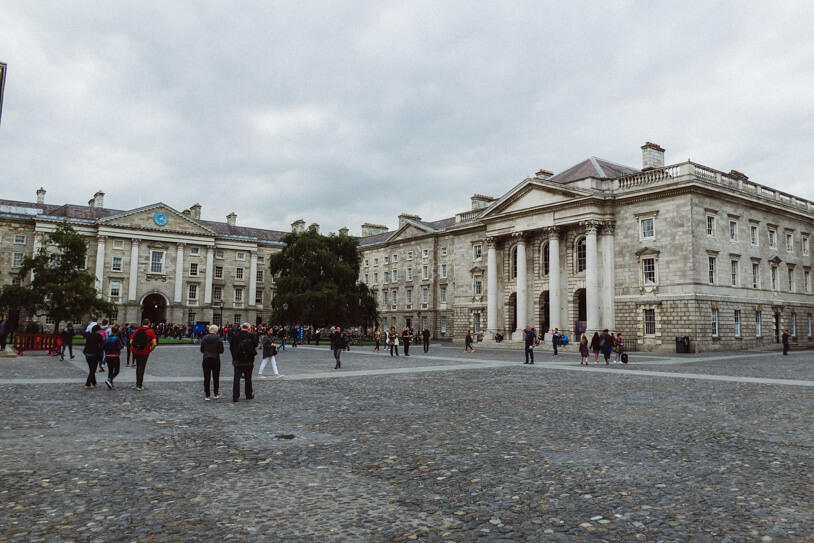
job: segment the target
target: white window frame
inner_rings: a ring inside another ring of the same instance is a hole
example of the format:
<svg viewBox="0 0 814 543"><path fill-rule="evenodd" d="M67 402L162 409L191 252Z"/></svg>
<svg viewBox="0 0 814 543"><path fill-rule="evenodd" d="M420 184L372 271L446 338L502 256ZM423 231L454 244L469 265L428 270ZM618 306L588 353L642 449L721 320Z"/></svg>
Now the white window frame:
<svg viewBox="0 0 814 543"><path fill-rule="evenodd" d="M483 293L483 278L481 274L475 274L473 277L473 290L475 296L481 296Z"/></svg>
<svg viewBox="0 0 814 543"><path fill-rule="evenodd" d="M423 265L422 268L422 280L428 280L429 278L429 268L427 265Z"/></svg>
<svg viewBox="0 0 814 543"><path fill-rule="evenodd" d="M737 309L734 312L734 333L735 337L741 337L741 310Z"/></svg>
<svg viewBox="0 0 814 543"><path fill-rule="evenodd" d="M795 292L794 272L794 268L788 268L787 272L788 278L788 291L791 292Z"/></svg>
<svg viewBox="0 0 814 543"><path fill-rule="evenodd" d="M734 220L729 220L729 236L731 242L738 242L738 222Z"/></svg>
<svg viewBox="0 0 814 543"><path fill-rule="evenodd" d="M789 254L794 252L793 241L793 233L786 232L786 250Z"/></svg>
<svg viewBox="0 0 814 543"><path fill-rule="evenodd" d="M406 273L406 280L408 281L412 281L413 279L412 267L408 267Z"/></svg>
<svg viewBox="0 0 814 543"><path fill-rule="evenodd" d="M769 247L772 248L776 248L777 242L777 232L775 228L769 228L768 232L769 242Z"/></svg>
<svg viewBox="0 0 814 543"><path fill-rule="evenodd" d="M166 257L166 251L154 250L150 250L150 274L164 274L165 261ZM156 258L157 254L161 256L157 260Z"/></svg>
<svg viewBox="0 0 814 543"><path fill-rule="evenodd" d="M755 312L755 333L758 338L762 337L762 311L759 310Z"/></svg>
<svg viewBox="0 0 814 543"><path fill-rule="evenodd" d="M708 238L715 238L715 216L711 215L706 215L706 230Z"/></svg>
<svg viewBox="0 0 814 543"><path fill-rule="evenodd" d="M447 264L441 264L441 268L440 275L441 273L441 278L447 278Z"/></svg>
<svg viewBox="0 0 814 543"><path fill-rule="evenodd" d="M712 337L719 337L719 320L718 318L719 314L717 308L713 308L710 315L711 317L711 332Z"/></svg>
<svg viewBox="0 0 814 543"><path fill-rule="evenodd" d="M713 256L708 256L708 284L716 284L717 276L717 257Z"/></svg>
<svg viewBox="0 0 814 543"><path fill-rule="evenodd" d="M423 249L422 252L422 258L428 258L429 256L429 250L427 249Z"/></svg>
<svg viewBox="0 0 814 543"><path fill-rule="evenodd" d="M802 236L801 241L802 249L802 253L805 257L809 255L809 237L807 236Z"/></svg>
<svg viewBox="0 0 814 543"><path fill-rule="evenodd" d="M214 278L217 279L223 279L223 274L224 268L221 266L215 266L214 269Z"/></svg>
<svg viewBox="0 0 814 543"><path fill-rule="evenodd" d="M396 263L398 262L398 254L393 254L391 260L391 262L395 264Z"/></svg>
<svg viewBox="0 0 814 543"><path fill-rule="evenodd" d="M805 293L810 293L811 291L810 270L804 270L804 289Z"/></svg>
<svg viewBox="0 0 814 543"><path fill-rule="evenodd" d="M657 283L656 264L656 257L645 257L641 259L642 279L642 283L645 285L653 285ZM648 269L648 264L652 265L652 269ZM649 275L652 275L652 278L649 278Z"/></svg>
<svg viewBox="0 0 814 543"><path fill-rule="evenodd" d="M373 283L374 285L378 285L379 281L378 272L374 272L374 276Z"/></svg>
<svg viewBox="0 0 814 543"><path fill-rule="evenodd" d="M235 270L235 280L244 280L245 275L243 267L236 267Z"/></svg>
<svg viewBox="0 0 814 543"><path fill-rule="evenodd" d="M14 236L14 244L21 245L25 245L26 243L26 235L16 234Z"/></svg>
<svg viewBox="0 0 814 543"><path fill-rule="evenodd" d="M199 267L198 263L190 263L189 266L189 275L195 277L199 276Z"/></svg>
<svg viewBox="0 0 814 543"><path fill-rule="evenodd" d="M396 282L398 281L398 269L393 269L392 272L391 282L395 283Z"/></svg>
<svg viewBox="0 0 814 543"><path fill-rule="evenodd" d="M197 294L198 296L198 285L196 284L189 284L188 287L188 300L196 300L198 299Z"/></svg>
<svg viewBox="0 0 814 543"><path fill-rule="evenodd" d="M413 259L413 251L408 251L407 254L407 259L408 261L412 261Z"/></svg>
<svg viewBox="0 0 814 543"><path fill-rule="evenodd" d="M752 262L752 285L754 289L760 288L760 264L756 262Z"/></svg>
<svg viewBox="0 0 814 543"><path fill-rule="evenodd" d="M481 261L482 259L482 244L477 244L473 246L473 260L476 261Z"/></svg>
<svg viewBox="0 0 814 543"><path fill-rule="evenodd" d="M239 261L244 261L246 260L245 256L245 252L241 251L239 251L235 253L236 260Z"/></svg>
<svg viewBox="0 0 814 543"><path fill-rule="evenodd" d="M640 240L655 240L655 217L644 217L639 219L639 224Z"/></svg>
<svg viewBox="0 0 814 543"><path fill-rule="evenodd" d="M234 290L234 302L237 303L242 303L243 301L243 290L245 290L241 287L236 287Z"/></svg>
<svg viewBox="0 0 814 543"><path fill-rule="evenodd" d="M441 256L447 256L447 247L442 247L441 250Z"/></svg>
<svg viewBox="0 0 814 543"><path fill-rule="evenodd" d="M758 246L759 244L759 230L757 225L750 225L750 241L752 246Z"/></svg>
<svg viewBox="0 0 814 543"><path fill-rule="evenodd" d="M447 332L447 321L445 316L441 316L440 319L440 330L441 334L446 334Z"/></svg>
<svg viewBox="0 0 814 543"><path fill-rule="evenodd" d="M224 250L218 249L216 250L215 251L215 258L218 259L223 259L225 258L225 254Z"/></svg>
<svg viewBox="0 0 814 543"><path fill-rule="evenodd" d="M731 286L738 286L739 282L739 261L732 259L731 262Z"/></svg>
<svg viewBox="0 0 814 543"><path fill-rule="evenodd" d="M771 289L774 290L778 290L778 279L777 275L778 271L778 267L776 266L771 266Z"/></svg>
<svg viewBox="0 0 814 543"><path fill-rule="evenodd" d="M441 286L440 289L440 303L446 303L447 301L447 287L445 286Z"/></svg>
<svg viewBox="0 0 814 543"><path fill-rule="evenodd" d="M221 286L214 286L213 289L213 301L218 302L222 301L223 295L223 290Z"/></svg>
<svg viewBox="0 0 814 543"><path fill-rule="evenodd" d="M24 253L16 252L12 254L12 267L14 268L18 268L22 266L22 261L24 257Z"/></svg>
<svg viewBox="0 0 814 543"><path fill-rule="evenodd" d="M111 261L111 271L122 271L123 267L123 258L120 256L112 256Z"/></svg>
<svg viewBox="0 0 814 543"><path fill-rule="evenodd" d="M197 247L191 247L190 250L190 255L193 256L198 256L200 253L200 249Z"/></svg>
<svg viewBox="0 0 814 543"><path fill-rule="evenodd" d="M256 283L263 283L264 281L264 270L260 269L259 269L257 270L256 271L256 277L255 279Z"/></svg>
<svg viewBox="0 0 814 543"><path fill-rule="evenodd" d="M652 337L656 335L656 310L653 308L644 308L642 313L643 323L643 333L645 336Z"/></svg>
<svg viewBox="0 0 814 543"><path fill-rule="evenodd" d="M110 282L109 294L111 298L119 298L121 295L122 284L121 281L115 280Z"/></svg>

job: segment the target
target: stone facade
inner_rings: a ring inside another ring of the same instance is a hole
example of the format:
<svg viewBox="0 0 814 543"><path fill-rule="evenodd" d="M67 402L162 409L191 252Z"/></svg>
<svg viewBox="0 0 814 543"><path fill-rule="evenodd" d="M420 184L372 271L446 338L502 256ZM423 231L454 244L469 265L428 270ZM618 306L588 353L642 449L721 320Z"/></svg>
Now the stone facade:
<svg viewBox="0 0 814 543"><path fill-rule="evenodd" d="M502 345L518 345L525 325L547 333L556 326L573 339L605 328L624 334L628 350L675 351L677 337L690 337L690 352L770 348L777 344L782 330L789 329L798 347L814 347L811 236L814 231L814 203L753 182L740 172L724 173L690 162L664 167L664 149L650 142L643 146L643 166L641 170L592 157L557 175L542 170L497 199L475 195L471 210L441 221L425 222L413 215L402 214L397 231L375 231L360 240L364 265L359 277L379 296L382 324L399 328L425 320L435 336L461 341L469 329L491 344L496 333L506 338ZM389 273L386 285L381 280L382 270L394 270L393 255L398 255L400 268L405 254L420 255L426 248L430 252L420 261L429 268L428 278ZM408 304L406 291L429 291L427 304Z"/></svg>
<svg viewBox="0 0 814 543"><path fill-rule="evenodd" d="M22 280L14 271L22 255L36 251L43 235L54 230L59 223L66 222L88 239L87 267L97 277L96 286L101 295L118 306L114 321L135 323L146 317L155 322L170 322L183 324L259 322L268 321L274 289L273 281L265 266L268 257L283 247L279 240L285 233L235 226L236 215L231 214L226 223L201 220L198 203L182 212L160 203L132 210L111 210L103 207L104 193L98 192L87 206L44 204L45 190L39 189L37 203L0 201L0 263L4 272L0 278L0 285ZM41 323L48 329L51 322L44 316Z"/></svg>

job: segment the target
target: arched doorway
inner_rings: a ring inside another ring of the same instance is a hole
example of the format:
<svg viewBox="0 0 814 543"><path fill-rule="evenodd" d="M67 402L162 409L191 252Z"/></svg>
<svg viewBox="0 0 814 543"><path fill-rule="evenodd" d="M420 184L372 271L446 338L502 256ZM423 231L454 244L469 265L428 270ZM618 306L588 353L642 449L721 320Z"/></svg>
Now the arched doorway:
<svg viewBox="0 0 814 543"><path fill-rule="evenodd" d="M544 291L540 296L540 320L539 318L541 332L546 332L551 329L550 312L550 300L549 291Z"/></svg>
<svg viewBox="0 0 814 543"><path fill-rule="evenodd" d="M166 312L167 302L163 295L156 293L152 293L147 295L142 302L142 320L146 318L149 319L151 323L157 323L166 322Z"/></svg>
<svg viewBox="0 0 814 543"><path fill-rule="evenodd" d="M581 336L587 330L587 314L586 291L585 289L577 289L574 294L574 301L576 312L576 319L574 323L574 341L578 341Z"/></svg>

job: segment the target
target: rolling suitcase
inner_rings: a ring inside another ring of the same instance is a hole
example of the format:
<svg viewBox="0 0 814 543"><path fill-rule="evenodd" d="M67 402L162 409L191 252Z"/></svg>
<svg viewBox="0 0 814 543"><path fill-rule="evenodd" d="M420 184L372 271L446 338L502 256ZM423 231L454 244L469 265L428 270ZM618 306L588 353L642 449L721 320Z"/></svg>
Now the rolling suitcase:
<svg viewBox="0 0 814 543"><path fill-rule="evenodd" d="M628 362L628 355L626 352L621 354L621 362L625 364L629 363Z"/></svg>

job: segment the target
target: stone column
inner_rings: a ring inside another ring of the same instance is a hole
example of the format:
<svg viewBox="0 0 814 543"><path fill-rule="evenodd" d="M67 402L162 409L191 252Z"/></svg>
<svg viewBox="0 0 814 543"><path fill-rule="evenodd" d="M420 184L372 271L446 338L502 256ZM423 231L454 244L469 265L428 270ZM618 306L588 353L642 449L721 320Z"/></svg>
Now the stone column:
<svg viewBox="0 0 814 543"><path fill-rule="evenodd" d="M137 299L138 266L139 252L139 239L132 239L131 246L130 268L129 279L128 300L132 301Z"/></svg>
<svg viewBox="0 0 814 543"><path fill-rule="evenodd" d="M99 236L97 239L97 250L95 272L96 279L95 280L95 286L98 294L102 296L102 281L104 273L105 255L105 248L106 236Z"/></svg>
<svg viewBox="0 0 814 543"><path fill-rule="evenodd" d="M205 284L204 303L209 305L212 301L213 282L214 276L213 274L214 270L214 247L208 247L207 250L205 276Z"/></svg>
<svg viewBox="0 0 814 543"><path fill-rule="evenodd" d="M556 328L562 328L560 320L561 318L561 267L560 260L559 229L556 227L552 227L547 230L549 245L549 309L550 313L549 317L551 329Z"/></svg>
<svg viewBox="0 0 814 543"><path fill-rule="evenodd" d="M174 303L182 303L184 268L184 253L185 243L177 243L176 270L174 296Z"/></svg>
<svg viewBox="0 0 814 543"><path fill-rule="evenodd" d="M599 279L599 267L598 263L599 257L597 239L597 235L598 223L591 221L587 221L581 224L586 228L586 267L585 274L586 296L586 327L588 332L596 331L600 329L600 302Z"/></svg>
<svg viewBox="0 0 814 543"><path fill-rule="evenodd" d="M257 276L257 251L250 251L250 261L249 294L249 299L247 302L247 306L256 306Z"/></svg>
<svg viewBox="0 0 814 543"><path fill-rule="evenodd" d="M492 339L497 331L498 321L498 282L497 267L496 244L496 239L491 237L486 239L487 247L487 338Z"/></svg>
<svg viewBox="0 0 814 543"><path fill-rule="evenodd" d="M516 248L517 271L516 284L516 310L517 328L512 336L514 340L523 339L524 334L523 330L528 323L527 296L527 274L526 251L525 232L517 232L512 234L518 241Z"/></svg>
<svg viewBox="0 0 814 543"><path fill-rule="evenodd" d="M615 225L614 221L608 221L602 225L600 241L600 251L602 256L601 289L601 305L602 309L601 318L605 328L615 329L615 309L614 305L615 289L615 261L614 257L615 245L614 237Z"/></svg>

